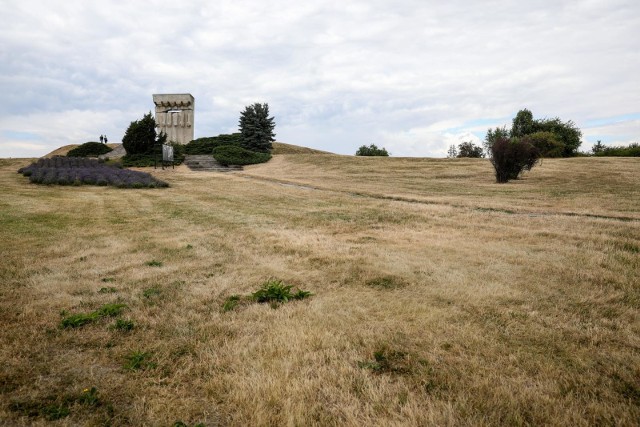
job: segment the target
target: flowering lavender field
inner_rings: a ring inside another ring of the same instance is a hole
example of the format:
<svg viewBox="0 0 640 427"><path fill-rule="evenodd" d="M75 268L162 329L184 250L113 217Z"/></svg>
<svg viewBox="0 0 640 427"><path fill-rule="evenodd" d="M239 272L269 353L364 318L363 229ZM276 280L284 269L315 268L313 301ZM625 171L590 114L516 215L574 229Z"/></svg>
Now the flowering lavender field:
<svg viewBox="0 0 640 427"><path fill-rule="evenodd" d="M95 159L59 157L54 157L50 159L40 159L36 162L26 167L19 169L18 172L29 178L30 182L34 183L52 185L85 185L114 186L120 188L146 188L169 187L166 182L156 179L148 173L123 169L118 166L107 165Z"/></svg>

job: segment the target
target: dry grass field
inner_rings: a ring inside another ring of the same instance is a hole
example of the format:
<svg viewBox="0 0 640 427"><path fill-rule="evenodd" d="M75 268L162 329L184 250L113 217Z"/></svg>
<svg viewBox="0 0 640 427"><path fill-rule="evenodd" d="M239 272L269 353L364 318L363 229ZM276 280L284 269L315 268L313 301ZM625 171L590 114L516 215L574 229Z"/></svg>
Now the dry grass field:
<svg viewBox="0 0 640 427"><path fill-rule="evenodd" d="M191 172L185 167L151 173L172 185L167 189L132 190L102 187L37 186L15 172L28 160L0 160L0 403L0 425L129 425L140 426L205 425L467 426L476 425L637 425L640 417L640 158L585 158L546 160L520 180L496 185L488 160L446 160L354 157L301 153L276 155L268 164L251 166L238 173ZM227 312L221 308L231 295L250 295L271 277L313 293L310 298L273 306L246 302ZM62 327L75 314L89 314L83 327Z"/></svg>

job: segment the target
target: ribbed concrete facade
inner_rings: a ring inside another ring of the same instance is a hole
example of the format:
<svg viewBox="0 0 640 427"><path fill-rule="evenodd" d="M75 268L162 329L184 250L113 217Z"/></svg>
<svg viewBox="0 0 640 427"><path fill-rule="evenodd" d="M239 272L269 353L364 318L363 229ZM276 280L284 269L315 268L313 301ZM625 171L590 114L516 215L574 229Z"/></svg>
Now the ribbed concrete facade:
<svg viewBox="0 0 640 427"><path fill-rule="evenodd" d="M167 141L173 141L184 145L194 139L194 118L195 102L194 97L190 94L153 94L153 100L155 107L155 119L158 130L167 133Z"/></svg>

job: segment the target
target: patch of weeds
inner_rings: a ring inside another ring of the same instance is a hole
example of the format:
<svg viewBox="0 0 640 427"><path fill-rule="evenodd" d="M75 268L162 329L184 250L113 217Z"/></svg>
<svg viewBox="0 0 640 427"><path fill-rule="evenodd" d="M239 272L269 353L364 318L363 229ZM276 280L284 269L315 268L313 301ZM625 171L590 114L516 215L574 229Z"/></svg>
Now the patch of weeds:
<svg viewBox="0 0 640 427"><path fill-rule="evenodd" d="M310 292L298 289L295 293L291 293L292 285L285 285L283 281L271 279L265 282L260 289L252 294L252 298L259 303L267 303L276 304L288 302L290 300L299 300L304 299L312 295Z"/></svg>
<svg viewBox="0 0 640 427"><path fill-rule="evenodd" d="M187 244L185 248L188 249L193 249L193 245L189 244Z"/></svg>
<svg viewBox="0 0 640 427"><path fill-rule="evenodd" d="M155 363L150 360L151 354L146 352L136 351L132 351L125 357L126 363L123 365L124 369L133 371L140 370L151 369L157 366Z"/></svg>
<svg viewBox="0 0 640 427"><path fill-rule="evenodd" d="M42 417L49 421L55 421L67 417L71 412L71 408L78 404L85 406L97 407L102 405L98 395L97 387L85 388L80 395L47 396L39 401L15 401L8 406L10 410L32 418Z"/></svg>
<svg viewBox="0 0 640 427"><path fill-rule="evenodd" d="M20 413L24 416L33 417L43 417L50 421L58 420L67 417L70 413L69 405L65 402L57 403L59 402L15 402L9 405L10 410Z"/></svg>
<svg viewBox="0 0 640 427"><path fill-rule="evenodd" d="M402 288L408 284L402 279L398 277L392 276L383 276L381 277L377 277L366 282L366 285L373 288L382 289L388 290Z"/></svg>
<svg viewBox="0 0 640 427"><path fill-rule="evenodd" d="M152 260L145 263L145 265L152 267L160 267L164 264L163 263L162 261Z"/></svg>
<svg viewBox="0 0 640 427"><path fill-rule="evenodd" d="M222 312L232 311L240 305L244 305L251 302L264 303L269 303L272 308L276 308L280 305L291 300L301 300L309 297L313 295L311 292L299 289L292 293L292 285L286 285L283 281L271 279L262 284L260 289L250 295L244 296L235 294L226 298L222 306Z"/></svg>
<svg viewBox="0 0 640 427"><path fill-rule="evenodd" d="M223 312L226 312L234 310L238 305L240 302L242 297L239 295L232 295L228 297L227 297L222 307Z"/></svg>
<svg viewBox="0 0 640 427"><path fill-rule="evenodd" d="M162 292L160 288L157 286L153 286L153 287L143 290L143 296L148 299L160 296Z"/></svg>
<svg viewBox="0 0 640 427"><path fill-rule="evenodd" d="M390 349L385 346L373 353L373 360L357 362L359 367L365 369L369 369L376 373L385 373L402 374L410 372L410 359L408 353Z"/></svg>
<svg viewBox="0 0 640 427"><path fill-rule="evenodd" d="M62 328L77 328L96 321L103 317L115 317L121 314L126 306L125 304L104 304L102 307L95 311L90 313L79 313L66 316L62 319L60 324Z"/></svg>
<svg viewBox="0 0 640 427"><path fill-rule="evenodd" d="M622 242L624 243L616 243L615 245L618 250L624 251L637 254L638 253L640 253L640 246L637 245L632 243L626 242Z"/></svg>
<svg viewBox="0 0 640 427"><path fill-rule="evenodd" d="M101 281L107 283L115 282L116 279L112 277L104 277L106 278L102 278Z"/></svg>
<svg viewBox="0 0 640 427"><path fill-rule="evenodd" d="M115 323L112 325L112 329L116 329L115 330L127 332L133 330L135 326L133 321L126 319L117 319Z"/></svg>
<svg viewBox="0 0 640 427"><path fill-rule="evenodd" d="M88 406L98 406L100 402L98 396L97 389L98 388L94 387L89 388L85 388L80 396L77 400L80 404Z"/></svg>
<svg viewBox="0 0 640 427"><path fill-rule="evenodd" d="M79 261L83 262L87 260L87 256L83 256L79 258Z"/></svg>
<svg viewBox="0 0 640 427"><path fill-rule="evenodd" d="M126 304L121 304L111 303L104 305L94 313L97 313L101 317L114 317L119 316L126 307Z"/></svg>
<svg viewBox="0 0 640 427"><path fill-rule="evenodd" d="M98 290L98 293L102 294L115 293L117 292L117 289L114 287L103 287Z"/></svg>
<svg viewBox="0 0 640 427"><path fill-rule="evenodd" d="M64 328L75 328L80 327L95 321L100 317L94 312L91 313L80 313L71 315L64 317L61 321L61 326Z"/></svg>

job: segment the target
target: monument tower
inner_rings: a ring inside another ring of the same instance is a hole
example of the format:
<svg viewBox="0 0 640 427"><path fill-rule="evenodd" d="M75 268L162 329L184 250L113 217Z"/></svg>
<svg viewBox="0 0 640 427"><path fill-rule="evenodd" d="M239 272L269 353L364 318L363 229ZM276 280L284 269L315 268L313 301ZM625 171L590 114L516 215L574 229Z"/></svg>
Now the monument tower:
<svg viewBox="0 0 640 427"><path fill-rule="evenodd" d="M190 94L153 94L153 100L155 107L155 115L156 125L160 132L165 132L167 135L167 142L172 141L182 144L186 144L194 139L194 112L195 102L194 97Z"/></svg>

